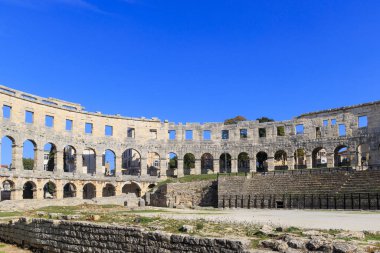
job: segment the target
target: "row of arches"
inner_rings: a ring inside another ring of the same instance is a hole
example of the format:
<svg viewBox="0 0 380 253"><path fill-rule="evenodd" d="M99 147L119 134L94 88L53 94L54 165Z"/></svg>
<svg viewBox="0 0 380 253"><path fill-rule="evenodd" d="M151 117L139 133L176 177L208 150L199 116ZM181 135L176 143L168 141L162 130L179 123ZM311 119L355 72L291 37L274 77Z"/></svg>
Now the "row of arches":
<svg viewBox="0 0 380 253"><path fill-rule="evenodd" d="M90 182L83 185L82 190L82 194L83 195L79 196L78 189L80 187L70 182L63 185L62 192L63 198L67 198L80 197L86 199L90 199L98 197L110 197L116 195L116 187L111 183L107 183L102 187L102 191L101 196L97 196L97 186ZM16 187L15 183L11 180L5 180L2 184L0 199L1 201L14 199L14 192L16 191ZM37 184L33 181L26 181L22 186L22 199L37 199L37 190L38 192ZM44 199L57 199L57 187L55 183L49 180L42 188L42 195ZM136 182L130 182L125 184L122 188L122 192L127 194L131 193L136 195L137 197L141 197L141 188Z"/></svg>
<svg viewBox="0 0 380 253"><path fill-rule="evenodd" d="M92 174L99 173L99 167L101 167L101 173L107 176L114 176L116 168L116 156L113 150L107 149L99 156L93 148L85 148L79 156L75 147L69 145L64 147L62 151L63 155L63 172L75 172L80 171L83 173ZM279 150L274 153L274 169L279 170L284 170L289 169L289 162L296 169L300 169L310 167L328 167L326 148L318 147L311 152L312 161L308 161L305 149L300 148L290 155L294 161L288 161L289 154L283 150ZM175 175L175 170L178 169L178 157L176 153L172 152L168 153L166 157L162 158L157 152L149 152L147 155L146 173L151 176L160 176L164 169L167 176ZM339 145L334 149L333 166L362 166L367 164L370 158L368 144L362 144L357 147L356 152L357 157L353 158L347 145ZM240 152L237 157L237 167L239 172L248 172L254 169L259 172L268 171L268 154L264 151L260 151L255 156L256 164L252 164L252 159L247 152ZM219 168L214 168L214 158L212 154L208 153L204 153L201 157L201 173L204 174L218 170L223 173L227 173L231 172L232 162L232 157L227 151L218 157L219 163ZM122 153L120 169L122 174L129 175L141 175L141 153L132 148L128 148ZM37 169L40 163L37 154L37 144L32 140L26 140L23 144L23 166L25 170ZM13 138L9 136L3 136L1 146L1 165L12 169L15 153L14 149L15 143ZM52 143L46 143L43 149L43 165L45 171L56 171L58 164L58 150L56 145ZM196 159L193 153L186 153L183 158L183 164L184 174L191 174L191 169L195 168L195 163ZM82 159L81 163L77 160L80 155ZM352 164L352 159L357 162Z"/></svg>

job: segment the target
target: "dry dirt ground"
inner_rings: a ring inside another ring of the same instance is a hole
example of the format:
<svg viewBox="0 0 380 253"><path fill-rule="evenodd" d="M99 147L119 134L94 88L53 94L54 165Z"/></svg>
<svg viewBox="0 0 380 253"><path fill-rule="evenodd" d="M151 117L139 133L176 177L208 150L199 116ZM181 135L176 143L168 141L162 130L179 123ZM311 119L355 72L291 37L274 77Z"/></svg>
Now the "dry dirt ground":
<svg viewBox="0 0 380 253"><path fill-rule="evenodd" d="M12 245L1 243L0 244L0 253L28 253L32 251L22 249Z"/></svg>
<svg viewBox="0 0 380 253"><path fill-rule="evenodd" d="M341 229L355 231L380 231L380 211L340 211L294 210L254 209L205 209L201 210L183 209L173 209L163 208L167 212L159 213L143 213L139 215L154 216L159 216L164 218L179 219L205 219L211 221L219 221L245 223L260 224L268 224L274 226L283 226L287 227L292 226L308 229Z"/></svg>

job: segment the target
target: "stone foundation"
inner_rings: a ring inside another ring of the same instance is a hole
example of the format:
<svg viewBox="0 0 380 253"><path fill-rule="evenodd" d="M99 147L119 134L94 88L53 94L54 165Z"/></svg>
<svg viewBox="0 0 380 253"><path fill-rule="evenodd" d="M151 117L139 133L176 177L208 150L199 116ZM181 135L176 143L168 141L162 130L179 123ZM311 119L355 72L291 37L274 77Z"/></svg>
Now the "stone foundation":
<svg viewBox="0 0 380 253"><path fill-rule="evenodd" d="M204 238L200 238L187 235L179 235L160 232L148 232L141 228L129 227L81 222L57 221L42 219L35 219L29 220L25 218L21 218L17 221L11 222L7 224L0 224L0 240L43 252L63 252L67 253L88 252L105 252L109 253L118 252L191 252L248 252L242 242L223 239Z"/></svg>

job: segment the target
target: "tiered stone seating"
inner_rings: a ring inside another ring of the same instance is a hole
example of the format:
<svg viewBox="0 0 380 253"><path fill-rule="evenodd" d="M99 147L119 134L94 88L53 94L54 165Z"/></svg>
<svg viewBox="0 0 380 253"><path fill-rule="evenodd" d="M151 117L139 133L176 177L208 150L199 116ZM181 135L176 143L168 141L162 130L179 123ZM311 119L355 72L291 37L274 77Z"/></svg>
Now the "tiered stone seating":
<svg viewBox="0 0 380 253"><path fill-rule="evenodd" d="M347 180L342 186L339 191L339 193L380 193L380 170L368 170L364 171L357 171L351 174L349 178Z"/></svg>

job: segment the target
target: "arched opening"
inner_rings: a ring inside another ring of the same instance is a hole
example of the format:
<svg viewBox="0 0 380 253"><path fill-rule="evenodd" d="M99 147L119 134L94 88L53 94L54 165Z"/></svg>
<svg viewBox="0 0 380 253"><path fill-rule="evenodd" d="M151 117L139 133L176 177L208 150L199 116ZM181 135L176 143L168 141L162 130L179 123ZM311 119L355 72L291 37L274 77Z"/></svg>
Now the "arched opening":
<svg viewBox="0 0 380 253"><path fill-rule="evenodd" d="M149 152L148 155L147 164L148 168L147 168L149 176L160 176L160 157L158 153L154 152Z"/></svg>
<svg viewBox="0 0 380 253"><path fill-rule="evenodd" d="M306 169L307 167L306 153L305 153L304 149L300 148L302 149L297 149L294 154L294 163L295 169Z"/></svg>
<svg viewBox="0 0 380 253"><path fill-rule="evenodd" d="M274 156L274 169L277 170L288 170L287 159L287 154L284 150L280 150L276 152Z"/></svg>
<svg viewBox="0 0 380 253"><path fill-rule="evenodd" d="M106 184L103 188L102 193L102 197L108 197L115 196L116 190L115 191L115 186L114 186L111 184Z"/></svg>
<svg viewBox="0 0 380 253"><path fill-rule="evenodd" d="M25 183L23 187L23 199L35 199L36 197L36 193L37 191L35 182L29 181Z"/></svg>
<svg viewBox="0 0 380 253"><path fill-rule="evenodd" d="M238 172L245 173L246 173L250 172L250 159L248 153L244 152L243 152L238 155Z"/></svg>
<svg viewBox="0 0 380 253"><path fill-rule="evenodd" d="M95 185L91 183L88 183L83 186L83 199L91 199L96 197L96 187Z"/></svg>
<svg viewBox="0 0 380 253"><path fill-rule="evenodd" d="M231 173L231 155L228 153L222 153L219 159L219 167L220 173Z"/></svg>
<svg viewBox="0 0 380 253"><path fill-rule="evenodd" d="M72 172L76 171L76 151L74 147L70 146L66 146L64 149L63 155L64 165L64 172Z"/></svg>
<svg viewBox="0 0 380 253"><path fill-rule="evenodd" d="M351 162L350 153L347 145L339 145L334 151L334 165L335 167L339 167L344 166L344 167L349 166L351 166Z"/></svg>
<svg viewBox="0 0 380 253"><path fill-rule="evenodd" d="M44 194L44 199L52 199L56 198L56 185L52 182L49 181L49 182L45 184L43 188Z"/></svg>
<svg viewBox="0 0 380 253"><path fill-rule="evenodd" d="M63 190L63 197L66 198L76 197L76 186L72 183L68 183L64 185Z"/></svg>
<svg viewBox="0 0 380 253"><path fill-rule="evenodd" d="M256 157L257 161L256 168L257 172L266 172L268 169L268 165L267 161L268 157L267 153L261 151L257 153Z"/></svg>
<svg viewBox="0 0 380 253"><path fill-rule="evenodd" d="M24 170L31 170L35 169L36 165L37 157L37 147L35 142L31 140L26 140L23 144L23 158L22 156L23 166Z"/></svg>
<svg viewBox="0 0 380 253"><path fill-rule="evenodd" d="M55 145L51 143L48 143L44 145L44 170L47 171L51 171L51 172L56 170L57 158L57 149Z"/></svg>
<svg viewBox="0 0 380 253"><path fill-rule="evenodd" d="M94 150L90 148L86 148L83 152L82 157L82 168L83 172L88 174L92 175L96 173L96 155L95 150Z"/></svg>
<svg viewBox="0 0 380 253"><path fill-rule="evenodd" d="M115 152L109 149L106 149L103 155L103 163L105 176L115 176L116 162L116 157Z"/></svg>
<svg viewBox="0 0 380 253"><path fill-rule="evenodd" d="M202 155L201 160L201 174L208 174L213 172L213 157L210 153L206 153Z"/></svg>
<svg viewBox="0 0 380 253"><path fill-rule="evenodd" d="M14 182L10 180L7 180L2 183L2 187L0 199L2 201L7 200L11 200L13 199L12 192L14 191L15 187Z"/></svg>
<svg viewBox="0 0 380 253"><path fill-rule="evenodd" d="M141 197L141 190L140 186L136 183L132 182L128 183L128 182L123 186L122 191L122 193L128 194L130 193L134 194L138 197Z"/></svg>
<svg viewBox="0 0 380 253"><path fill-rule="evenodd" d="M141 173L141 156L139 152L136 150L131 148L126 150L125 150L122 155L122 169L123 167L122 174L125 175L140 175Z"/></svg>
<svg viewBox="0 0 380 253"><path fill-rule="evenodd" d="M327 167L327 153L325 149L321 147L317 147L319 148L314 149L312 153L312 158L313 168L322 168Z"/></svg>
<svg viewBox="0 0 380 253"><path fill-rule="evenodd" d="M364 168L365 168L369 165L370 155L370 149L368 144L360 144L357 149L357 154L358 166Z"/></svg>
<svg viewBox="0 0 380 253"><path fill-rule="evenodd" d="M172 152L170 152L167 157L168 169L167 176L176 176L176 171L178 167L178 157L176 153Z"/></svg>
<svg viewBox="0 0 380 253"><path fill-rule="evenodd" d="M184 175L188 175L192 174L191 171L194 170L195 166L195 156L191 153L186 153L184 157L184 165L183 163L184 169Z"/></svg>
<svg viewBox="0 0 380 253"><path fill-rule="evenodd" d="M1 166L8 169L14 168L15 164L14 163L14 154L13 156L14 151L15 141L13 138L8 136L4 136L1 140Z"/></svg>

